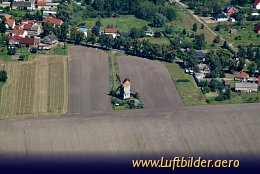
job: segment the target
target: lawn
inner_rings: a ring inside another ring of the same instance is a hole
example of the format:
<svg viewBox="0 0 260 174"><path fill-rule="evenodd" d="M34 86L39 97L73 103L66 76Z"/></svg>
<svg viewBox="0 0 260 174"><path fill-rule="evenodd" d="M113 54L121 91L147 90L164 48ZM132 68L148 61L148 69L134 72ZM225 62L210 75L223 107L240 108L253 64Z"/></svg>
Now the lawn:
<svg viewBox="0 0 260 174"><path fill-rule="evenodd" d="M164 63L166 62L162 63L166 66L170 74L177 89L184 104L184 105L188 106L201 105L205 105L206 103L206 98L201 92L200 88L198 87L197 86L193 76L189 75L184 73L184 71L178 64L174 63Z"/></svg>
<svg viewBox="0 0 260 174"><path fill-rule="evenodd" d="M215 98L208 97L210 98L206 98L208 99L208 103L211 104L217 105L230 104L236 104L253 103L260 103L260 95L259 91L258 93L245 94L233 92L231 94L231 99L223 101L217 101L213 99Z"/></svg>
<svg viewBox="0 0 260 174"><path fill-rule="evenodd" d="M6 46L4 47L0 47L0 59L6 61L7 61L11 60L11 56L7 54L8 50L7 52L7 47Z"/></svg>
<svg viewBox="0 0 260 174"><path fill-rule="evenodd" d="M27 61L22 62L16 61L7 62L5 68L8 74L8 81L3 86L1 91L0 106L0 119L13 118L19 118L30 115L31 116L54 114L62 114L67 112L67 82L67 58L64 56L36 55L35 55Z"/></svg>
<svg viewBox="0 0 260 174"><path fill-rule="evenodd" d="M157 38L151 37L140 38L140 40L147 40L151 42L149 43L158 44L170 45L170 42L168 38L163 36L161 38Z"/></svg>
<svg viewBox="0 0 260 174"><path fill-rule="evenodd" d="M254 25L258 22L244 22L241 26L231 23L225 23L221 24L221 30L217 32L217 33L225 38L236 47L239 45L249 45L251 44L256 45L260 45L260 35L254 32ZM210 24L210 26L214 31L218 24ZM237 33L230 33L231 28L232 29L236 29L237 31Z"/></svg>
<svg viewBox="0 0 260 174"><path fill-rule="evenodd" d="M51 49L50 52L51 55L67 55L67 47L66 44L64 48L64 46L57 46Z"/></svg>
<svg viewBox="0 0 260 174"><path fill-rule="evenodd" d="M206 40L208 44L211 44L215 37L216 36L213 36L211 32L205 27L202 29L201 30L201 25L186 9L179 5L176 6L178 6L177 10L178 18L176 21L168 22L167 25L173 27L175 31L181 31L184 29L186 29L187 33L192 34L190 33L194 33L194 31L192 31L193 25L195 23L199 24L198 25L198 29L196 33L195 31L195 34L202 34L202 32L205 36ZM223 44L224 43L220 43L219 45Z"/></svg>
<svg viewBox="0 0 260 174"><path fill-rule="evenodd" d="M111 26L118 29L121 32L129 32L133 27L140 28L141 28L148 25L149 23L149 22L145 20L139 19L132 15L121 15L120 17L116 18L100 18L101 24L101 31L109 26ZM80 21L82 22L86 22L86 26L89 28L93 28L97 19L98 18L88 18L84 21Z"/></svg>

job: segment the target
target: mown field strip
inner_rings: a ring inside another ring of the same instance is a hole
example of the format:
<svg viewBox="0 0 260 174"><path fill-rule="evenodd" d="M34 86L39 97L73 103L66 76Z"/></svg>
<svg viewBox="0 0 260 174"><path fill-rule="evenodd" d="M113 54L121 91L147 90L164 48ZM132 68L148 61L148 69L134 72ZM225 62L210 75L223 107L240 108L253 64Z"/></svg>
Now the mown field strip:
<svg viewBox="0 0 260 174"><path fill-rule="evenodd" d="M22 117L26 115L41 115L50 113L54 114L57 113L66 113L67 109L67 82L67 56L55 56L37 55L32 58L28 61L24 62L8 62L5 68L8 73L8 82L4 85L2 89L2 93L0 101L0 119L11 118L17 118Z"/></svg>

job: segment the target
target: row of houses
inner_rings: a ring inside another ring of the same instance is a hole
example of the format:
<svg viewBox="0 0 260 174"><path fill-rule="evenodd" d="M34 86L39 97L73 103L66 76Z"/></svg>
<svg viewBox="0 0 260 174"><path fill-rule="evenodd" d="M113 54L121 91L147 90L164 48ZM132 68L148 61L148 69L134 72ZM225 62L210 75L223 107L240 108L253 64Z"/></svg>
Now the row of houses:
<svg viewBox="0 0 260 174"><path fill-rule="evenodd" d="M40 49L50 49L58 43L58 39L54 34L50 34L50 35L43 38L41 38L42 32L43 34L43 23L51 23L54 27L58 27L62 25L63 21L57 18L45 17L43 21L29 20L23 20L18 24L16 24L16 22L12 17L11 15L5 15L4 18L5 18L7 31L6 34L8 34L9 45L18 47L21 46L36 47Z"/></svg>
<svg viewBox="0 0 260 174"><path fill-rule="evenodd" d="M48 10L53 10L57 9L57 8L60 4L61 3L52 2L52 0L15 0L10 3L10 8L13 9L30 10L43 10L41 9Z"/></svg>

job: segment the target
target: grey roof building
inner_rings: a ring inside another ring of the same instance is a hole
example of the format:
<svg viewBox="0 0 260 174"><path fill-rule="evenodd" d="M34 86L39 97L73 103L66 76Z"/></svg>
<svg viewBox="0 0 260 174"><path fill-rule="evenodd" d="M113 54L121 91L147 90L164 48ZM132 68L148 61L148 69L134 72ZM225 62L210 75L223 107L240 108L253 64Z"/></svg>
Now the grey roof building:
<svg viewBox="0 0 260 174"><path fill-rule="evenodd" d="M255 83L249 83L246 82L242 83L236 83L235 86L235 91L238 92L247 93L258 92L258 85Z"/></svg>

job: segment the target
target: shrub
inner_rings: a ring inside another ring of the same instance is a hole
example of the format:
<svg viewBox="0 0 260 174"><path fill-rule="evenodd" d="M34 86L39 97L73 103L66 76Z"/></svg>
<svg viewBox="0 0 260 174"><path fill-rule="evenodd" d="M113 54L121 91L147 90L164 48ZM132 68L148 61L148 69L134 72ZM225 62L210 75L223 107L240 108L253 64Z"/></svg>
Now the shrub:
<svg viewBox="0 0 260 174"><path fill-rule="evenodd" d="M3 70L1 71L0 72L0 81L2 82L6 82L8 78L7 76L7 72Z"/></svg>

